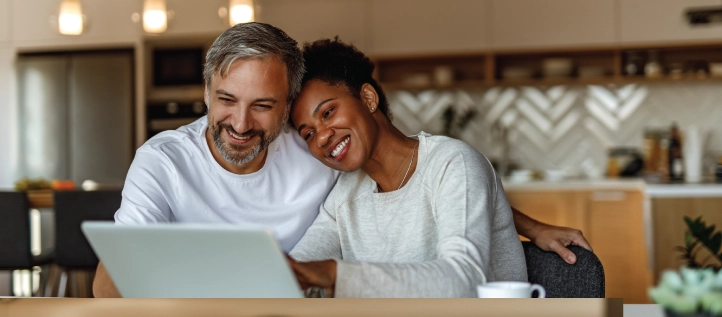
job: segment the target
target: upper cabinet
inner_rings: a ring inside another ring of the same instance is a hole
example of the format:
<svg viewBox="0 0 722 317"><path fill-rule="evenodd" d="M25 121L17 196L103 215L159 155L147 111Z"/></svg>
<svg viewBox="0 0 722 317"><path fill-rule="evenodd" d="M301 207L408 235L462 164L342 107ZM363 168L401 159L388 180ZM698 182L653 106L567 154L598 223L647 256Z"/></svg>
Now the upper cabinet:
<svg viewBox="0 0 722 317"><path fill-rule="evenodd" d="M9 33L10 29L10 0L0 0L0 48L5 47L9 45L10 35Z"/></svg>
<svg viewBox="0 0 722 317"><path fill-rule="evenodd" d="M371 52L375 54L434 53L443 52L476 51L488 49L488 1L472 0L371 0L371 9L370 28L372 41Z"/></svg>
<svg viewBox="0 0 722 317"><path fill-rule="evenodd" d="M167 4L166 9L172 12L172 16L168 21L168 30L160 36L189 35L219 35L229 27L226 23L219 15L219 8L228 6L229 1L186 0L166 0ZM142 1L114 1L117 2L125 2L138 3L142 8Z"/></svg>
<svg viewBox="0 0 722 317"><path fill-rule="evenodd" d="M18 47L37 46L50 46L117 43L134 41L141 32L140 25L132 21L131 17L134 12L140 12L142 8L142 1L136 1L82 0L83 13L87 18L87 23L83 34L76 36L60 35L57 29L57 20L61 1L57 0L0 0L1 1L11 1L10 8L12 13L11 18L11 39Z"/></svg>
<svg viewBox="0 0 722 317"><path fill-rule="evenodd" d="M301 44L314 41L321 38L331 38L338 36L344 41L356 45L359 49L364 50L368 49L367 36L367 27L366 20L368 7L365 0L262 0L256 2L261 9L257 12L256 21L267 23L280 28Z"/></svg>
<svg viewBox="0 0 722 317"><path fill-rule="evenodd" d="M718 0L620 0L620 7L621 42L626 43L649 42L658 42L669 41L673 42L711 40L718 41L722 40L722 24L717 23L713 24L692 26L688 24L684 14L689 7L721 7L722 3Z"/></svg>
<svg viewBox="0 0 722 317"><path fill-rule="evenodd" d="M616 44L615 1L585 0L492 0L490 19L492 23L492 33L491 40L494 48L499 49L574 46L585 46Z"/></svg>

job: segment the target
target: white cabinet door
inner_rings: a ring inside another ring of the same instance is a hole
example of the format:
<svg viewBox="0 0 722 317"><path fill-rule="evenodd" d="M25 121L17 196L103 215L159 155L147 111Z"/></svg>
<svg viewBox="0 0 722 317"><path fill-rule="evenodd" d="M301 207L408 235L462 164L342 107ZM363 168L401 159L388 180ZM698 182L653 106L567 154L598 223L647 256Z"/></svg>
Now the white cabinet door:
<svg viewBox="0 0 722 317"><path fill-rule="evenodd" d="M492 22L492 44L494 48L526 48L601 45L612 44L616 43L615 1L609 0L493 0L490 18Z"/></svg>
<svg viewBox="0 0 722 317"><path fill-rule="evenodd" d="M257 15L257 21L271 24L283 30L301 45L306 42L311 42L321 38L331 38L338 36L345 42L352 43L362 50L367 49L366 19L367 13L366 1L358 0L265 0L257 2L260 9Z"/></svg>
<svg viewBox="0 0 722 317"><path fill-rule="evenodd" d="M372 0L371 13L371 36L372 40L371 51L376 54L423 53L438 52L478 51L488 48L488 1L484 0Z"/></svg>
<svg viewBox="0 0 722 317"><path fill-rule="evenodd" d="M0 0L0 48L8 47L10 38L10 23L11 25L10 16L10 0Z"/></svg>
<svg viewBox="0 0 722 317"><path fill-rule="evenodd" d="M722 7L722 2L718 0L620 0L621 24L621 41L625 43L648 42L658 42L669 41L673 42L703 40L711 40L718 41L722 40L722 24L716 24L692 26L687 23L684 13L689 7Z"/></svg>
<svg viewBox="0 0 722 317"><path fill-rule="evenodd" d="M57 19L61 0L11 0L12 23L11 32L11 39L18 47L35 46L47 46L104 43L125 43L133 41L140 36L140 25L131 20L132 13L142 11L142 1L132 1L82 0L83 13L87 18L87 24L83 34L76 36L68 36L59 34L57 30L57 21L53 22L52 16Z"/></svg>
<svg viewBox="0 0 722 317"><path fill-rule="evenodd" d="M162 36L173 35L218 35L228 28L227 22L220 18L219 13L219 8L228 6L229 1L186 0L167 0L167 10L172 11L173 15L168 22L168 29Z"/></svg>

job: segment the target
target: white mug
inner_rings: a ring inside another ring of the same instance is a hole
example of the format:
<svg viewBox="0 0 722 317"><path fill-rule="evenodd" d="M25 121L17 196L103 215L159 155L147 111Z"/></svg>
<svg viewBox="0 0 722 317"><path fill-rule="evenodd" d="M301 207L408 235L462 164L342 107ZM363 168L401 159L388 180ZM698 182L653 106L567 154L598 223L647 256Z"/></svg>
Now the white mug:
<svg viewBox="0 0 722 317"><path fill-rule="evenodd" d="M538 291L538 298L544 298L546 294L545 290L540 284L531 284L526 282L504 281L497 282L491 282L477 286L478 298L531 298L534 291Z"/></svg>

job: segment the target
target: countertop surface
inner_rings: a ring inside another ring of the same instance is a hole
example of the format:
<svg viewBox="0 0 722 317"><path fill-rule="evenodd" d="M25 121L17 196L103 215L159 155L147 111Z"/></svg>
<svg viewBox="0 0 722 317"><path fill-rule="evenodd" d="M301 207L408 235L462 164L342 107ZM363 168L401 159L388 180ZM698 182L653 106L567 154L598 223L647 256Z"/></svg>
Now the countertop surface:
<svg viewBox="0 0 722 317"><path fill-rule="evenodd" d="M647 196L651 198L694 197L722 197L722 183L700 183L696 184L688 183L647 183L644 179L638 178L631 178L629 179L573 179L553 181L538 180L523 182L515 182L508 179L503 179L502 182L505 190L510 192L527 191L591 191L604 190L608 191L612 190L623 191L644 191Z"/></svg>

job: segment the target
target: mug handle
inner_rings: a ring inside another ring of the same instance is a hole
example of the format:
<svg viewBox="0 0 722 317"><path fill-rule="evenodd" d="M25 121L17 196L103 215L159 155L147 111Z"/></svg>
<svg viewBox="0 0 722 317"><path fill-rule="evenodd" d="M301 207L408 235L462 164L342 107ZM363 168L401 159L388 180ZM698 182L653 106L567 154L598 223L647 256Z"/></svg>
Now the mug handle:
<svg viewBox="0 0 722 317"><path fill-rule="evenodd" d="M535 290L538 292L538 298L545 298L546 293L544 287L538 284L533 284L530 288L532 295Z"/></svg>

